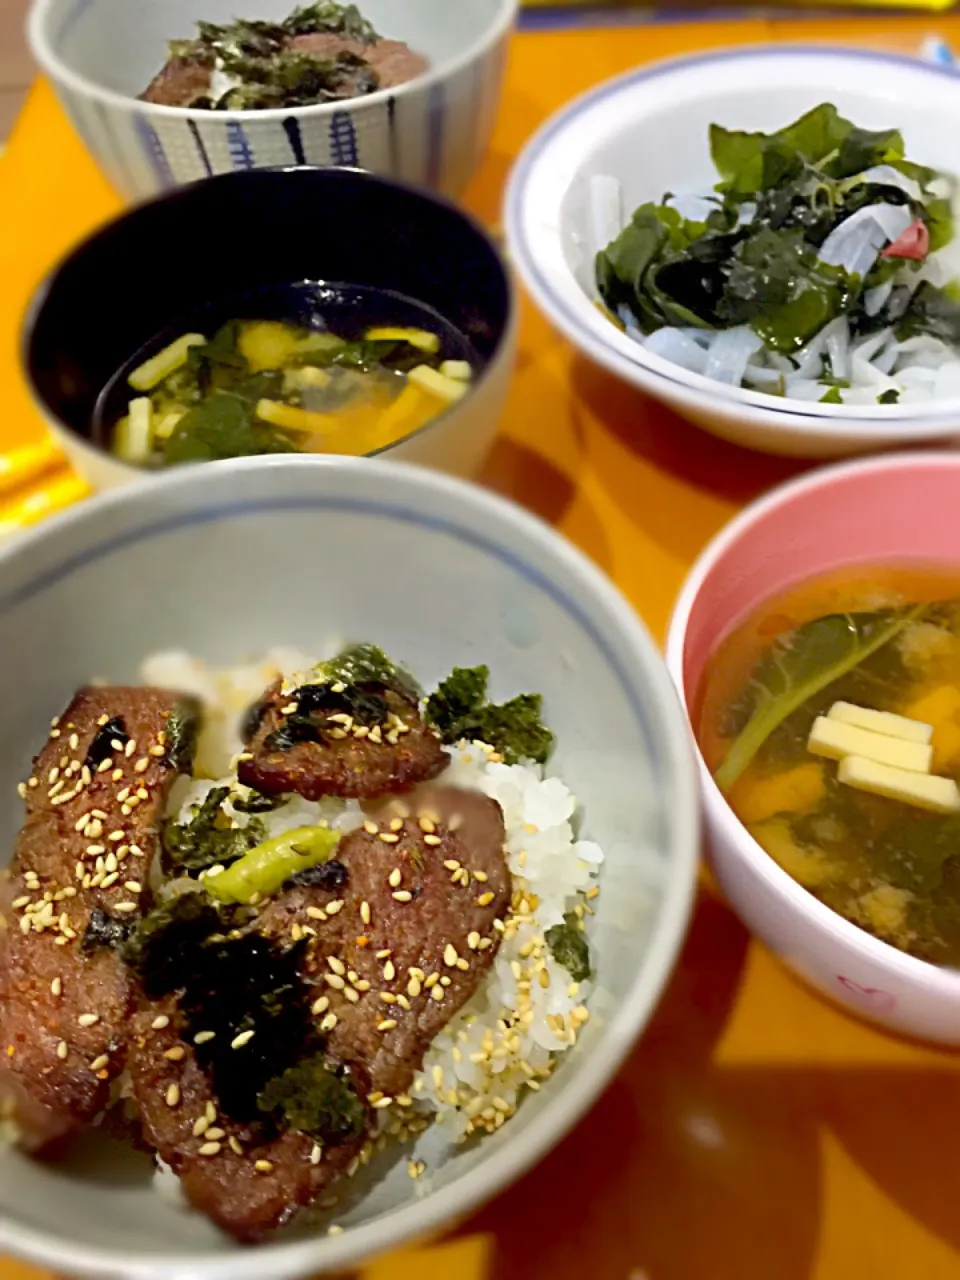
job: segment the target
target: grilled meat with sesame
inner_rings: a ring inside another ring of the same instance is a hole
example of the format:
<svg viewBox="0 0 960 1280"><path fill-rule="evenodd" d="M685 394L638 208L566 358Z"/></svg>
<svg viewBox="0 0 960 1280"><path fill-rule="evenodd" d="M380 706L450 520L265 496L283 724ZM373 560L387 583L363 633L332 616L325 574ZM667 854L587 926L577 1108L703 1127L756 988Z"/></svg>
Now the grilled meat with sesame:
<svg viewBox="0 0 960 1280"><path fill-rule="evenodd" d="M101 688L81 689L54 727L21 791L26 803L26 819L17 842L6 897L6 927L0 935L0 1098L13 1098L24 1147L42 1150L90 1122L106 1105L112 1080L123 1067L132 985L114 942L139 915L149 895L147 886L159 819L178 769L169 756L166 729L170 717L183 711L184 701L175 694L153 688Z"/></svg>
<svg viewBox="0 0 960 1280"><path fill-rule="evenodd" d="M348 869L346 886L332 891L305 888L293 890L267 906L260 923L262 930L296 936L304 928L316 931L316 943L308 949L303 976L316 985L318 1024L327 1037L327 1054L350 1069L373 1100L405 1094L433 1038L473 994L492 965L500 940L493 922L507 914L511 897L511 879L504 852L504 823L499 805L481 794L432 785L402 804L400 817L395 802L341 841L336 858Z"/></svg>
<svg viewBox="0 0 960 1280"><path fill-rule="evenodd" d="M240 782L266 795L296 792L310 801L330 795L352 798L372 798L408 790L439 775L449 762L437 732L422 721L416 700L384 685L354 686L346 693L334 684L307 685L286 694L278 680L258 705L258 718L237 772Z"/></svg>
<svg viewBox="0 0 960 1280"><path fill-rule="evenodd" d="M259 1126L239 1123L221 1114L207 1075L201 1069L193 1046L180 1039L178 1028L179 1011L175 997L153 1004L144 1004L134 1019L131 1073L145 1136L178 1175L188 1202L241 1242L255 1243L268 1231L284 1224L300 1209L314 1202L357 1156L365 1140L365 1133L343 1144L319 1146L307 1135L292 1131L266 1137Z"/></svg>
<svg viewBox="0 0 960 1280"><path fill-rule="evenodd" d="M277 1136L245 1116L238 1121L215 1091L201 1060L209 1048L209 1032L187 1032L183 996L144 1003L137 1016L129 1067L146 1137L179 1176L188 1201L241 1241L254 1241L311 1202L360 1154L369 1132L371 1112L396 1106L399 1121L410 1101L405 1096L433 1038L472 995L492 965L500 938L493 924L510 907L511 881L504 854L504 824L498 804L477 793L436 786L422 789L409 804L394 802L340 842L334 875L303 875L264 907L252 928L285 955L297 955L305 1000L330 1062L343 1069L369 1113L364 1133L317 1147L312 1137L289 1129ZM226 1052L236 1052L237 1073L253 1070L247 1055L255 1044L242 1032Z"/></svg>
<svg viewBox="0 0 960 1280"><path fill-rule="evenodd" d="M292 37L287 47L293 52L302 53L324 60L332 60L345 53L362 60L376 73L378 89L395 88L425 73L429 67L428 60L401 41L380 39L371 43L349 39L331 33L312 33Z"/></svg>
<svg viewBox="0 0 960 1280"><path fill-rule="evenodd" d="M193 56L174 56L169 59L141 96L144 101L162 105L184 107L206 107L210 105L212 69L208 62Z"/></svg>

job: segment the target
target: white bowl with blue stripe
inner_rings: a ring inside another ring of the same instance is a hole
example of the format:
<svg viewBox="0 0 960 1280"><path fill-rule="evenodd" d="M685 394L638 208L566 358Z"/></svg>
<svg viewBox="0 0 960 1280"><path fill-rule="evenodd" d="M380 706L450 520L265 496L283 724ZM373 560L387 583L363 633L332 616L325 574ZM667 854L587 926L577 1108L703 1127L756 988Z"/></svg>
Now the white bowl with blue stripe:
<svg viewBox="0 0 960 1280"><path fill-rule="evenodd" d="M662 993L684 934L694 891L699 844L696 778L684 715L655 645L627 602L594 565L548 525L485 490L413 466L346 459L272 457L190 468L92 499L0 551L0 611L3 639L0 690L7 731L0 738L0 844L7 859L23 813L16 789L51 718L90 677L135 681L141 658L156 649L183 648L207 660L233 662L281 643L312 651L331 633L377 641L432 685L455 665L489 664L496 698L526 689L540 691L558 746L547 770L564 778L584 805L584 835L603 844L606 855L593 932L596 976L590 1019L570 1056L504 1127L485 1140L456 1145L436 1126L403 1154L427 1161L430 1176L412 1182L404 1158L381 1170L366 1195L343 1198L335 1216L342 1235L305 1223L245 1252L151 1188L151 1159L107 1141L86 1142L64 1163L41 1164L0 1146L0 1253L15 1253L59 1274L110 1280L287 1280L309 1275L353 1272L360 1259L438 1231L505 1187L544 1155L587 1110L627 1056ZM518 1192L535 1199L535 1183Z"/></svg>
<svg viewBox="0 0 960 1280"><path fill-rule="evenodd" d="M137 98L166 60L168 40L193 36L197 19L223 23L239 16L280 21L293 7L293 0L35 0L27 29L33 54L53 84L64 109L97 163L121 195L135 201L181 184L228 171L293 164L357 166L458 196L473 175L487 150L499 104L506 51L518 0L363 0L363 12L386 37L403 40L430 60L430 71L407 84L350 101L282 110L227 112L159 106Z"/></svg>
<svg viewBox="0 0 960 1280"><path fill-rule="evenodd" d="M600 86L562 110L532 139L516 165L507 194L505 222L511 258L534 300L560 331L589 358L711 433L754 449L789 456L823 458L951 439L960 434L960 400L881 407L793 402L709 380L656 356L620 331L598 308L588 215L588 184L594 175L611 175L621 182L625 215L644 202L672 193L709 191L717 180L708 145L709 125L766 132L783 126L817 104L828 100L860 127L901 129L909 158L955 176L960 172L954 122L960 117L960 76L950 65L854 48L776 45L721 51L649 65Z"/></svg>

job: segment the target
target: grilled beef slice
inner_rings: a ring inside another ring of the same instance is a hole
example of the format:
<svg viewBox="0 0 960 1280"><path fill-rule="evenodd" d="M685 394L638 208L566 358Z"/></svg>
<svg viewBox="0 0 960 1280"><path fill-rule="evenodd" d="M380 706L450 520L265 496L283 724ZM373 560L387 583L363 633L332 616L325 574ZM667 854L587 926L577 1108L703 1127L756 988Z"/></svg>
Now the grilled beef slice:
<svg viewBox="0 0 960 1280"><path fill-rule="evenodd" d="M133 988L114 947L149 901L148 879L159 819L178 768L169 757L166 731L171 713L185 705L177 694L151 688L102 688L81 689L54 726L22 791L27 809L4 894L4 927L0 935L0 1100L15 1122L25 1147L39 1151L88 1123L106 1106L112 1081L123 1068Z"/></svg>
<svg viewBox="0 0 960 1280"><path fill-rule="evenodd" d="M492 964L500 939L493 922L505 914L510 903L510 877L503 852L504 828L500 806L479 794L436 786L422 789L407 805L393 802L339 845L337 875L305 875L266 905L255 927L283 947L306 943L302 971L319 1033L326 1038L327 1057L346 1069L357 1093L372 1108L389 1108L406 1094L433 1038L472 995ZM224 1115L184 1033L176 999L160 1005L144 1005L137 1016L130 1066L146 1137L179 1175L189 1202L239 1239L252 1242L314 1200L358 1155L366 1136L317 1150L312 1138L291 1131L266 1141L255 1130Z"/></svg>
<svg viewBox="0 0 960 1280"><path fill-rule="evenodd" d="M295 792L312 801L327 795L368 799L407 790L440 774L449 761L437 733L422 721L416 702L389 688L372 695L385 710L379 719L373 714L357 720L346 713L304 710L309 704L297 700L303 689L285 695L279 681L270 688L261 703L260 718L237 770L240 782L267 795Z"/></svg>

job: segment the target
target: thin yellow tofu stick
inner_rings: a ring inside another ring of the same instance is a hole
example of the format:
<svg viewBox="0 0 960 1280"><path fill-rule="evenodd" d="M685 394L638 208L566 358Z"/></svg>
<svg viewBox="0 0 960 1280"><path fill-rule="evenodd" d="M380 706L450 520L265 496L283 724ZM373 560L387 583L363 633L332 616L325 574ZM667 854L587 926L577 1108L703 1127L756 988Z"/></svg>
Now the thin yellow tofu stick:
<svg viewBox="0 0 960 1280"><path fill-rule="evenodd" d="M920 744L930 744L934 726L893 713L861 707L844 701L840 701L832 705L828 713L828 719L863 729Z"/></svg>
<svg viewBox="0 0 960 1280"><path fill-rule="evenodd" d="M906 741L834 721L822 716L815 720L808 742L808 749L815 755L840 760L847 756L858 756L897 768L919 773L929 773L932 762L932 746Z"/></svg>
<svg viewBox="0 0 960 1280"><path fill-rule="evenodd" d="M436 334L422 329L399 327L376 327L368 330L364 338L369 341L404 341L428 353L433 354L440 350L440 338Z"/></svg>
<svg viewBox="0 0 960 1280"><path fill-rule="evenodd" d="M206 336L196 333L188 333L177 339L155 355L136 368L128 377L128 383L135 390L143 392L151 390L185 363L192 347L206 344Z"/></svg>
<svg viewBox="0 0 960 1280"><path fill-rule="evenodd" d="M940 813L960 813L960 789L953 779L921 774L879 763L852 755L842 759L838 768L838 781L855 789L909 804L928 811Z"/></svg>
<svg viewBox="0 0 960 1280"><path fill-rule="evenodd" d="M463 397L468 392L468 385L464 382L446 377L438 371L426 365L416 367L409 372L408 379L436 397L448 403L452 403Z"/></svg>
<svg viewBox="0 0 960 1280"><path fill-rule="evenodd" d="M336 419L330 415L311 411L277 401L262 398L256 404L256 415L264 421L288 430L311 433L330 431L336 426Z"/></svg>

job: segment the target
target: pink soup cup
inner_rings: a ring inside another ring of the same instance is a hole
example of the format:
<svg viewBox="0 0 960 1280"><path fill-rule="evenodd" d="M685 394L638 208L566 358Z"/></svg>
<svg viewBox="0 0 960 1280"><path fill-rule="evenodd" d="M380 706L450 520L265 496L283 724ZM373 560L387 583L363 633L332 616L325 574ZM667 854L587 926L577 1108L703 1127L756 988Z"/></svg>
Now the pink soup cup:
<svg viewBox="0 0 960 1280"><path fill-rule="evenodd" d="M830 467L779 488L749 507L708 545L690 572L673 612L667 645L667 663L689 717L709 658L719 643L746 614L769 597L806 578L848 566L910 560L960 564L960 455L929 452L894 456ZM900 1033L948 1044L960 1044L960 971L936 967L900 952L840 917L787 875L746 831L719 791L698 751L698 757L710 863L727 897L742 919L788 966L820 992L860 1016Z"/></svg>

